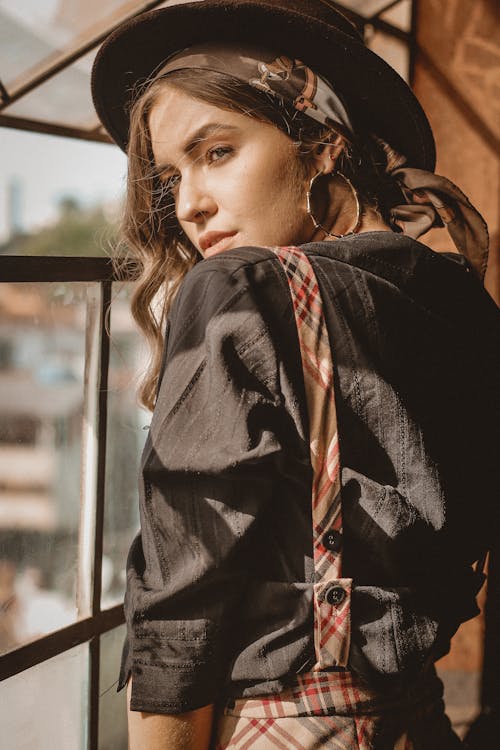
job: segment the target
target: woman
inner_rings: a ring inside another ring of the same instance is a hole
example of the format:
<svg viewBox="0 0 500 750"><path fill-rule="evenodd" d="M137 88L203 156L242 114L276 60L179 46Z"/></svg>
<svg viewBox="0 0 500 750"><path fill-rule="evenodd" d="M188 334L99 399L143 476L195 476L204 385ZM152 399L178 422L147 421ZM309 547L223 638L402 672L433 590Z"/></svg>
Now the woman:
<svg viewBox="0 0 500 750"><path fill-rule="evenodd" d="M129 554L126 606L128 632L119 687L128 683L130 747L167 748L460 748L444 713L440 685L433 668L460 622L478 613L475 597L483 581L482 560L492 533L498 403L498 312L482 286L488 251L485 223L455 185L433 174L434 144L426 118L406 84L363 44L347 20L322 0L204 1L154 11L118 29L102 47L93 70L94 101L104 124L130 158L125 234L141 270L132 312L153 345L153 361L140 395L154 413L141 464L141 530ZM445 221L462 255L439 256L412 238ZM161 315L152 310L163 293Z"/></svg>

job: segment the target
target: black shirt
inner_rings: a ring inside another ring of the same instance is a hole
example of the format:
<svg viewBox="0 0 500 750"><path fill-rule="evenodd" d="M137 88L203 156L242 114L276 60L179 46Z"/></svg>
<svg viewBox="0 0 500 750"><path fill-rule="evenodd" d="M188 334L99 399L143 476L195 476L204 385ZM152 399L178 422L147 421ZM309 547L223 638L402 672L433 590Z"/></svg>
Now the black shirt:
<svg viewBox="0 0 500 750"><path fill-rule="evenodd" d="M304 387L296 327L285 275L274 253L266 248L241 248L202 261L186 275L169 316L158 397L143 455L139 482L141 529L130 550L125 608L128 629L119 687L133 674L132 709L160 713L180 713L214 702L281 691L314 663L312 593L311 472ZM336 241L302 245L314 268L322 294L337 383L336 399L341 461L344 575L353 578L349 666L377 686L411 679L425 664L445 653L457 625L478 613L475 597L484 577L471 566L484 554L498 525L496 496L500 406L500 312L461 256L437 254L412 239L389 232L369 232Z"/></svg>

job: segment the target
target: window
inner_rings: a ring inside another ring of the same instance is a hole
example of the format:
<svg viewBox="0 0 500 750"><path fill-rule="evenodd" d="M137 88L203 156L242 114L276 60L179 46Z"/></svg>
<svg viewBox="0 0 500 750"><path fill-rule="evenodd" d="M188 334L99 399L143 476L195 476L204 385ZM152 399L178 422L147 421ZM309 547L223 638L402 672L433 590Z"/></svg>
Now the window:
<svg viewBox="0 0 500 750"><path fill-rule="evenodd" d="M138 527L136 486L138 463L150 415L136 406L136 380L146 351L131 322L129 308L130 283L113 283L110 260L103 258L28 258L3 256L0 290L0 347L3 353L0 372L0 673L3 679L0 715L3 740L9 748L94 748L120 750L126 746L125 693L116 694L116 682L124 633L122 606L125 556L132 537ZM110 336L105 324L109 320Z"/></svg>

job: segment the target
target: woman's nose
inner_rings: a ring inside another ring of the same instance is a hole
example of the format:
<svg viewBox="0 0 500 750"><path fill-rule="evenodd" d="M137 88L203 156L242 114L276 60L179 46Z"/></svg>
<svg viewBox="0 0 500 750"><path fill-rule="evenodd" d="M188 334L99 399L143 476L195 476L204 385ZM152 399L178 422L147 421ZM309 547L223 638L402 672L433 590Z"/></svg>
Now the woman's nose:
<svg viewBox="0 0 500 750"><path fill-rule="evenodd" d="M182 222L190 222L198 224L203 222L217 211L217 205L212 197L202 184L197 183L195 180L183 179L179 187L177 199L176 211L178 220Z"/></svg>

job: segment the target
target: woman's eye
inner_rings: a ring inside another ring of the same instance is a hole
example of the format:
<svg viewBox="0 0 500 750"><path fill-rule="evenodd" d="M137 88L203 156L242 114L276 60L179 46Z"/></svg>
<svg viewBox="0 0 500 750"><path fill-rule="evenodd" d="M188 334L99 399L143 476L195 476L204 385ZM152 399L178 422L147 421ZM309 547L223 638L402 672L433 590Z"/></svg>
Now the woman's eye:
<svg viewBox="0 0 500 750"><path fill-rule="evenodd" d="M232 152L233 149L230 147L216 147L209 150L207 154L207 158L210 163L214 162L219 161Z"/></svg>

